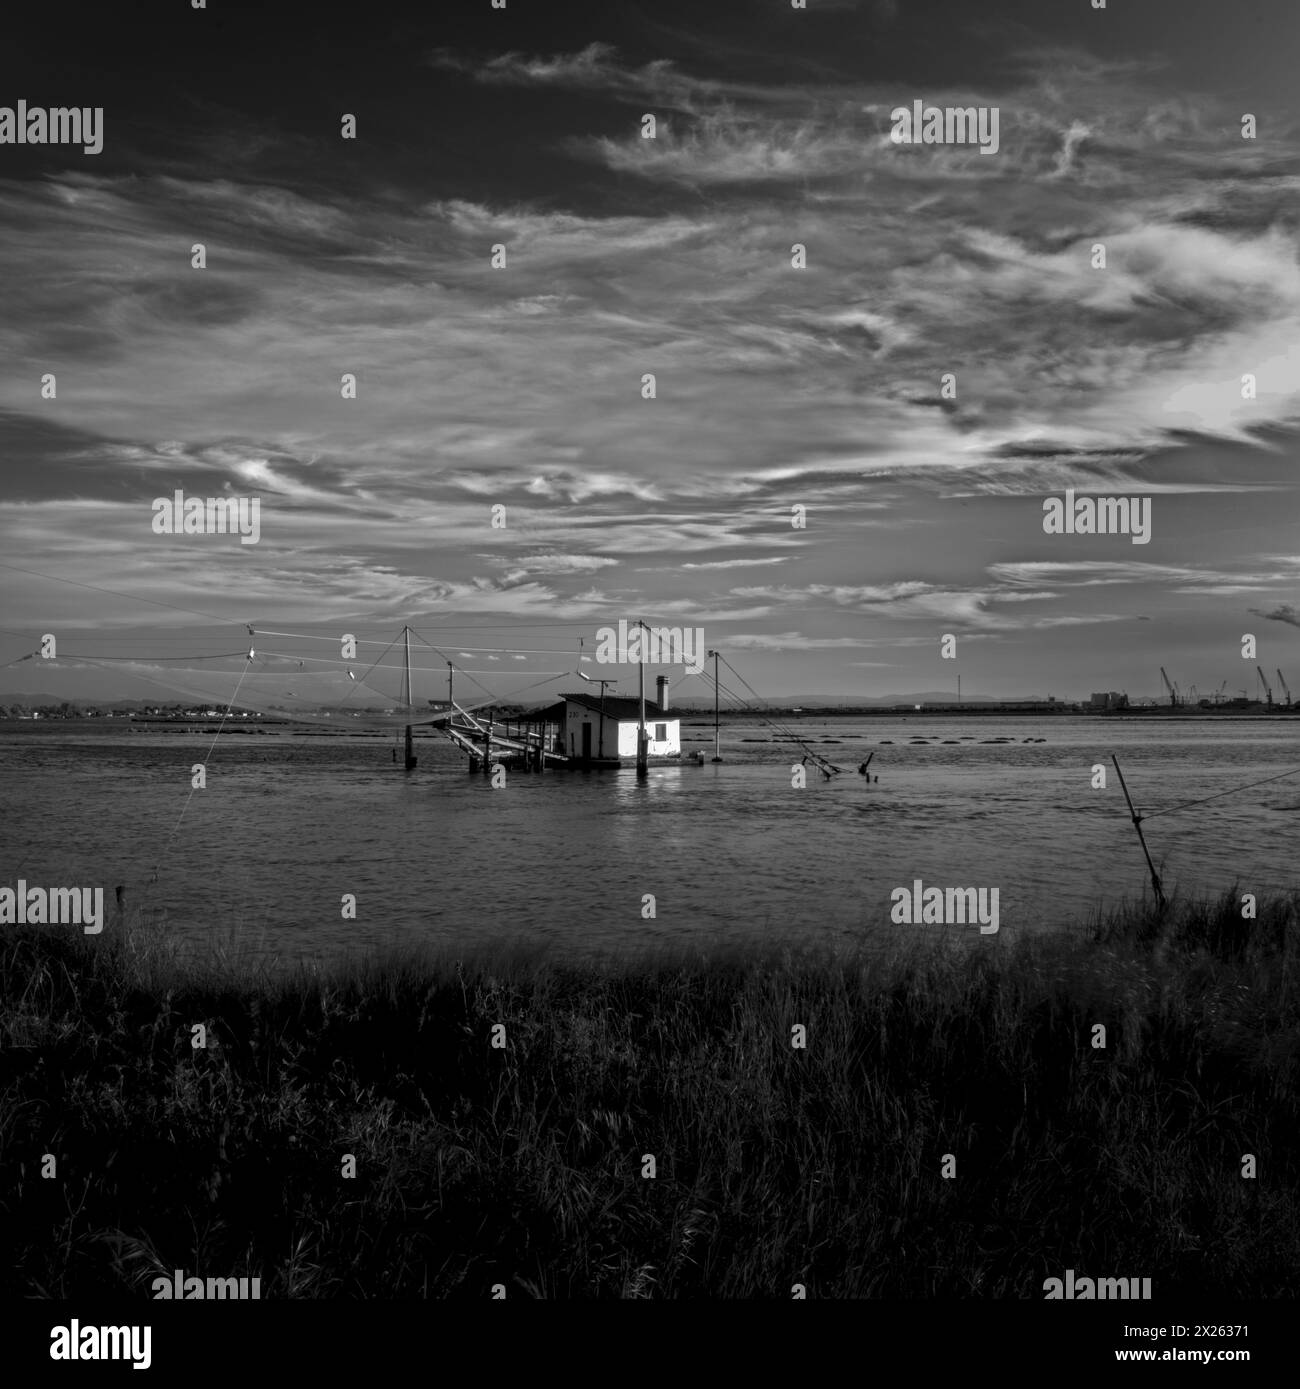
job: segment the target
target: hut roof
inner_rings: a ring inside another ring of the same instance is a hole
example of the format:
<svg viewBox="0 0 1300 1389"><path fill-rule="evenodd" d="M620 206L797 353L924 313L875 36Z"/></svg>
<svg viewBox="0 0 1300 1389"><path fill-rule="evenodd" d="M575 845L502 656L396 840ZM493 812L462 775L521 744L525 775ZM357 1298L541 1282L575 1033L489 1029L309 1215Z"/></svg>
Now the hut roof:
<svg viewBox="0 0 1300 1389"><path fill-rule="evenodd" d="M574 704L599 715L601 708L601 697L583 692L562 694L560 702L535 710L523 717L524 721L542 723L560 723L565 716L565 704ZM636 697L606 695L604 702L604 714L606 719L623 722L640 720L640 699ZM645 702L645 715L647 720L660 720L677 717L677 711L663 711L655 701L647 698Z"/></svg>

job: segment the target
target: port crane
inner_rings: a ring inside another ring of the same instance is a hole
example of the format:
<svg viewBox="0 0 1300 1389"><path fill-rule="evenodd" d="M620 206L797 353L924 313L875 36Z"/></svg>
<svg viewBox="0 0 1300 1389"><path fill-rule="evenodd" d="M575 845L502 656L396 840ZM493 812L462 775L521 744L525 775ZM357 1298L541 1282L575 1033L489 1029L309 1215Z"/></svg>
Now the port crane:
<svg viewBox="0 0 1300 1389"><path fill-rule="evenodd" d="M1261 666L1257 665L1257 670L1260 682L1263 687L1266 699L1267 707L1271 708L1273 703L1272 690L1263 671Z"/></svg>
<svg viewBox="0 0 1300 1389"><path fill-rule="evenodd" d="M1177 688L1175 684L1171 682L1163 666L1160 669L1160 673L1165 686L1169 694L1171 707L1177 707L1179 702Z"/></svg>
<svg viewBox="0 0 1300 1389"><path fill-rule="evenodd" d="M1290 690L1280 669L1277 669L1276 673L1278 677L1279 685L1285 696L1285 707L1292 708L1292 698Z"/></svg>

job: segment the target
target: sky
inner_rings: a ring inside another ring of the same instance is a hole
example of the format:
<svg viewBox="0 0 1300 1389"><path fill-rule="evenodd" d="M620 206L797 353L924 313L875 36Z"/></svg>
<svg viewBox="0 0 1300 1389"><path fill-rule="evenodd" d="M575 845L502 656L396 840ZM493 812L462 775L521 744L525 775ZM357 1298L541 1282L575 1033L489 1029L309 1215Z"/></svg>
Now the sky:
<svg viewBox="0 0 1300 1389"><path fill-rule="evenodd" d="M420 634L419 682L441 694L447 659L501 698L550 699L582 669L635 692L635 669L597 669L597 632L622 620L695 628L763 695L884 695L924 690L1084 699L1094 689L1158 695L1162 664L1183 689L1254 688L1240 639L1253 632L1264 669L1300 669L1300 541L1296 462L1300 404L1300 99L1294 77L1300 14L1293 0L1023 0L833 0L631 4L239 5L48 6L6 22L0 106L103 106L103 150L0 143L0 689L102 697L233 686L245 662L186 659L253 648L267 690L295 669L341 678L340 633L355 633L375 686L396 690L383 649L407 622ZM1151 536L1045 534L1042 506L1066 491L1150 499ZM890 111L914 103L998 109L999 147L893 142ZM153 500L184 496L260 499L260 537L155 534ZM669 671L680 695L708 694L679 668ZM52 632L61 658L23 660Z"/></svg>

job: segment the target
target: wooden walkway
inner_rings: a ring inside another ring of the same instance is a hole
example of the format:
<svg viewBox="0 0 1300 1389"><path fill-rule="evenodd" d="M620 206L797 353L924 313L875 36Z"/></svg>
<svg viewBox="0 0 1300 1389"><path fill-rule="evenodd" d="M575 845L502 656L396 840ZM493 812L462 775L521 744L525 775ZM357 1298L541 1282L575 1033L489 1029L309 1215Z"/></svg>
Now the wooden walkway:
<svg viewBox="0 0 1300 1389"><path fill-rule="evenodd" d="M486 772L495 764L518 767L530 771L543 771L547 763L567 767L572 760L566 755L546 750L544 733L525 730L521 736L506 736L496 733L493 720L482 721L453 702L453 711L445 724L439 725L449 738L469 756L471 772L481 768Z"/></svg>

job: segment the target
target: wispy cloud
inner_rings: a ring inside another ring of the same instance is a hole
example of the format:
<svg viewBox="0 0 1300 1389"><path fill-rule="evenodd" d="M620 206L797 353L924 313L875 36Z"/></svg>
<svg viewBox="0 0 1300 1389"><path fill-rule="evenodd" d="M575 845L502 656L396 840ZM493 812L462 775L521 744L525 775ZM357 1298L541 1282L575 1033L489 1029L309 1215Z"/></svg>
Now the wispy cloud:
<svg viewBox="0 0 1300 1389"><path fill-rule="evenodd" d="M1300 627L1300 614L1291 604L1280 604L1270 611L1266 611L1254 608L1250 609L1251 613L1269 620L1278 622L1293 626Z"/></svg>
<svg viewBox="0 0 1300 1389"><path fill-rule="evenodd" d="M1268 111L1257 141L1240 139L1240 98L1169 80L1170 51L1108 60L1013 29L994 70L958 83L954 63L922 60L898 83L875 61L850 77L836 38L890 29L847 5L828 5L802 29L799 61L777 64L772 15L747 36L682 38L662 60L611 11L595 41L552 52L416 48L420 92L451 88L468 114L404 166L366 125L368 174L343 174L337 146L269 126L214 170L171 149L130 169L0 179L0 263L9 267L0 351L23 367L0 377L0 445L7 456L0 543L11 560L137 595L164 589L184 604L383 620L413 611L580 623L642 610L748 626L729 640L756 653L931 643L941 624L990 642L1028 633L1057 660L1074 627L1096 622L1115 634L1153 597L1190 627L1212 609L1288 623L1295 568L1279 558L1295 508L1289 466L1300 421L1300 295L1293 110ZM1160 504L1149 563L1042 545L1035 496L1075 485L1152 494ZM150 500L179 487L199 495L260 494L264 537L254 557L148 532ZM1000 153L889 142L889 111L911 101L1001 107ZM12 588L16 622L57 614L118 623L114 599L52 594L35 582ZM1209 509L1221 490L1267 538L1248 544ZM780 570L784 583L729 587L747 568ZM510 101L509 137L483 116ZM44 372L58 376L57 400L40 399ZM644 112L657 114L656 139L641 138ZM208 267L189 264L201 239Z"/></svg>

